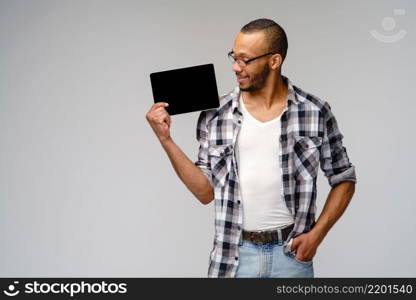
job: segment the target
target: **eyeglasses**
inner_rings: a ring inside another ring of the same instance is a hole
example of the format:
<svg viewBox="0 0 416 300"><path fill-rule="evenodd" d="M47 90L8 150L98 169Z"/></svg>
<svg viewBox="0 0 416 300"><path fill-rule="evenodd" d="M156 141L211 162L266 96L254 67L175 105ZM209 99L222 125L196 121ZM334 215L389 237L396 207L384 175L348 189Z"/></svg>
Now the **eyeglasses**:
<svg viewBox="0 0 416 300"><path fill-rule="evenodd" d="M234 64L236 61L239 66L244 68L246 65L255 60L262 57L273 54L277 54L271 52L255 57L247 60L243 60L235 57L232 55L234 54L233 51L231 51L228 53L228 57L233 64Z"/></svg>

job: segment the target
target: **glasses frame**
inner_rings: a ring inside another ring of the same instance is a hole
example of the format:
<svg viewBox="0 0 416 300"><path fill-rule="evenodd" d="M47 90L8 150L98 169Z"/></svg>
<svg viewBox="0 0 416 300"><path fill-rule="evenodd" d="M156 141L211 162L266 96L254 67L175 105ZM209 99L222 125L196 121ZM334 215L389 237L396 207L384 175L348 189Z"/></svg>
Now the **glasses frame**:
<svg viewBox="0 0 416 300"><path fill-rule="evenodd" d="M233 56L234 52L232 51L230 51L227 55L231 62L233 63L237 63L240 67L244 67L250 63L251 62L258 59L259 58L269 55L274 54L278 54L274 52L270 52L253 58L247 60L243 60L238 58L236 58ZM243 64L243 65L240 63L238 62L242 62Z"/></svg>

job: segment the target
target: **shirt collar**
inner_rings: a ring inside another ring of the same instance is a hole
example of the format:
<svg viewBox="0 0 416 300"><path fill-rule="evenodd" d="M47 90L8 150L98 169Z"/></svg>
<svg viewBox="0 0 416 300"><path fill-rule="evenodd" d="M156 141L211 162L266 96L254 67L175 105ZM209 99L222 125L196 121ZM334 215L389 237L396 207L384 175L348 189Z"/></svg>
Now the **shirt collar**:
<svg viewBox="0 0 416 300"><path fill-rule="evenodd" d="M291 82L287 76L281 75L284 81L287 83L288 87L288 106L292 104L298 105L300 102L298 98L294 88ZM238 111L238 103L241 92L238 86L234 89L232 99L232 111L235 112L236 108Z"/></svg>

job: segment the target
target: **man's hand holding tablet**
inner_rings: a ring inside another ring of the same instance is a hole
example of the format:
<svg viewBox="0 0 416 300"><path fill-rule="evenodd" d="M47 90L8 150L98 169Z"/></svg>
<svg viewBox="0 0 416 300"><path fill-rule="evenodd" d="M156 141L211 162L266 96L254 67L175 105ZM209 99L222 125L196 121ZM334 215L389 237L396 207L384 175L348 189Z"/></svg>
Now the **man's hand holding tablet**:
<svg viewBox="0 0 416 300"><path fill-rule="evenodd" d="M150 125L153 130L160 141L162 143L169 139L170 139L170 126L172 122L169 113L164 109L170 105L165 102L158 102L153 104L150 109L146 115L146 118Z"/></svg>

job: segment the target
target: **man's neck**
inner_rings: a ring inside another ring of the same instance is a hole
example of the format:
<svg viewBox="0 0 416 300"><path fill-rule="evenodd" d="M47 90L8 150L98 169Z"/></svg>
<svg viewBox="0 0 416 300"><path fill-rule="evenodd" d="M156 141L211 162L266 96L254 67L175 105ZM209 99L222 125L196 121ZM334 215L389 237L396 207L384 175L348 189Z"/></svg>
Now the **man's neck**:
<svg viewBox="0 0 416 300"><path fill-rule="evenodd" d="M250 104L258 105L262 107L267 110L275 105L282 106L286 105L287 100L288 88L280 73L275 76L270 76L266 82L265 86L261 89L253 92L243 91L243 95L245 100L245 103Z"/></svg>

